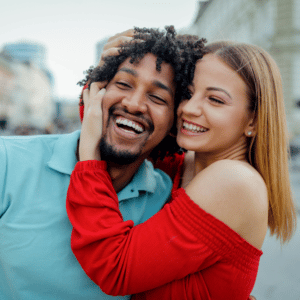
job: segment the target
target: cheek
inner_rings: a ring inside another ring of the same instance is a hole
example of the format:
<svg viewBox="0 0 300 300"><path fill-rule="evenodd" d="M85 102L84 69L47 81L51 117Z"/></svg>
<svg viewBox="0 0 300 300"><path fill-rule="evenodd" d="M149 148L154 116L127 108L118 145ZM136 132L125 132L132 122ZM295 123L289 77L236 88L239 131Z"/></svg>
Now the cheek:
<svg viewBox="0 0 300 300"><path fill-rule="evenodd" d="M217 109L213 107L206 107L205 111L203 108L203 114L208 125L211 126L221 127L223 128L227 126L231 123L232 123L232 115L225 111L221 109Z"/></svg>
<svg viewBox="0 0 300 300"><path fill-rule="evenodd" d="M174 108L170 108L170 109L161 110L161 111L154 114L156 117L156 126L160 132L165 133L165 132L169 132L173 125L174 119Z"/></svg>

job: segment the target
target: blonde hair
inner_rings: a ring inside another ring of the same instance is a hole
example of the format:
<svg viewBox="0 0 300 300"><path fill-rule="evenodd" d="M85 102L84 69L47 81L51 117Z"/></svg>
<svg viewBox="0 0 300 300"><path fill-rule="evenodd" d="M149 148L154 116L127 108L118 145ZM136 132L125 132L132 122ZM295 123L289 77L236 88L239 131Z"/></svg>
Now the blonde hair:
<svg viewBox="0 0 300 300"><path fill-rule="evenodd" d="M273 58L265 51L259 47L252 45L230 42L216 42L206 46L207 52L217 55L220 59L239 74L248 87L249 109L255 116L254 120L256 127L256 135L249 139L248 156L249 162L257 169L264 179L268 190L269 202L268 223L271 235L275 234L278 239L283 243L290 239L296 227L297 218L290 185L288 165L289 152L288 151L288 136L282 87L280 72Z"/></svg>

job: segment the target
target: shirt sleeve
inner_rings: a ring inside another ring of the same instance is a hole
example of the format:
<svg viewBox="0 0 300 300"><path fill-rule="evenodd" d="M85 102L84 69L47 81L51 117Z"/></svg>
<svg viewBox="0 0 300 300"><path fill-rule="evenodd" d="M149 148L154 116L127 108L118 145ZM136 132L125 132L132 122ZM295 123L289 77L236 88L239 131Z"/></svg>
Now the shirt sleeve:
<svg viewBox="0 0 300 300"><path fill-rule="evenodd" d="M124 222L118 207L118 199L110 178L106 170L106 163L102 161L78 162L73 172L67 196L67 210L73 229L71 240L71 247L77 259L86 273L106 293L112 295L119 295L134 294L156 288L207 268L224 258L228 252L232 258L241 253L244 259L243 250L237 244L236 239L238 235L232 237L232 230L223 223L205 212L188 197L182 188L173 193L173 201L146 222L136 226L130 220Z"/></svg>

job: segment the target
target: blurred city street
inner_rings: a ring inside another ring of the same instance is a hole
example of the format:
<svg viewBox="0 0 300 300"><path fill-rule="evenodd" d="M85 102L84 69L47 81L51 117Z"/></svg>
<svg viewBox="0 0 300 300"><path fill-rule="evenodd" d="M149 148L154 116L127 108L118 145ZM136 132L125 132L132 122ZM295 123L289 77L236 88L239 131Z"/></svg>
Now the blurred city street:
<svg viewBox="0 0 300 300"><path fill-rule="evenodd" d="M299 155L293 159L290 173L293 192L297 204L298 212L298 226L295 234L288 244L281 246L279 242L273 237L267 237L264 243L263 250L264 254L262 256L256 284L252 293L258 300L300 300L300 229L299 223L300 219L299 215L300 207L300 155Z"/></svg>

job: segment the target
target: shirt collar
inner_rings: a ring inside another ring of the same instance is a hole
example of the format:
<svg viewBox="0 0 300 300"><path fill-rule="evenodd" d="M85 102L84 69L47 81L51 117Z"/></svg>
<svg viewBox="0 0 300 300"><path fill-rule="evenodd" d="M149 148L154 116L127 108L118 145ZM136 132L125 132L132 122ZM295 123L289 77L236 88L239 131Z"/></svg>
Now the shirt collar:
<svg viewBox="0 0 300 300"><path fill-rule="evenodd" d="M49 167L61 173L71 175L77 161L76 155L77 145L78 140L80 136L80 130L79 130L69 134L64 134L60 135L54 146L53 153L48 163Z"/></svg>
<svg viewBox="0 0 300 300"><path fill-rule="evenodd" d="M53 153L47 165L52 169L65 174L71 175L77 161L76 155L77 145L78 140L80 136L80 130L79 130L72 133L60 135L54 146ZM156 185L156 182L154 172L154 168L151 162L145 160L141 165L135 174L130 183L123 188L118 194L119 201L125 200L139 195L139 191L143 191L147 192L154 193Z"/></svg>
<svg viewBox="0 0 300 300"><path fill-rule="evenodd" d="M147 160L145 160L141 165L129 184L122 189L118 194L119 201L125 200L134 197L138 197L139 195L139 191L143 191L153 193L155 192L156 182L156 177L154 173L155 171L153 166L152 163Z"/></svg>

